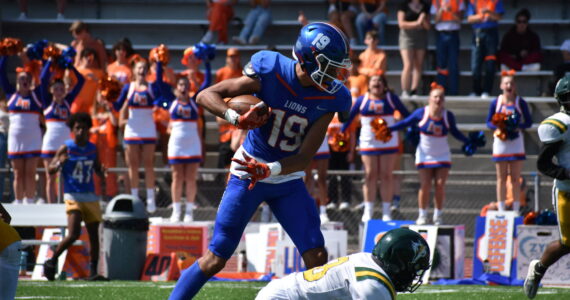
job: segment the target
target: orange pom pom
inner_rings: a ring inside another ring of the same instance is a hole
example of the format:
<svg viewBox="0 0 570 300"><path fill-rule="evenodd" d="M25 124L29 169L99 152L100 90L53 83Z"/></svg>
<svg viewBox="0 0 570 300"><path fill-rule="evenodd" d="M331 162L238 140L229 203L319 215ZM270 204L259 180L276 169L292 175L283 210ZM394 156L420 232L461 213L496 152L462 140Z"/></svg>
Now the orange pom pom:
<svg viewBox="0 0 570 300"><path fill-rule="evenodd" d="M23 50L23 45L20 39L12 38L4 38L0 43L0 55L5 56L17 55L19 53Z"/></svg>
<svg viewBox="0 0 570 300"><path fill-rule="evenodd" d="M328 131L329 138L328 142L331 149L336 152L345 152L349 150L349 142L350 134L347 132L344 133L340 131L340 128L330 128Z"/></svg>
<svg viewBox="0 0 570 300"><path fill-rule="evenodd" d="M115 78L111 76L110 76L102 78L99 82L101 96L105 98L107 101L111 102L115 102L118 98L120 94L121 90L121 83Z"/></svg>
<svg viewBox="0 0 570 300"><path fill-rule="evenodd" d="M160 46L154 48L150 50L149 55L149 59L151 62L155 62L155 61L158 57L158 61L160 61L163 65L167 65L169 62L170 57L168 48L163 44L158 45Z"/></svg>
<svg viewBox="0 0 570 300"><path fill-rule="evenodd" d="M43 59L46 60L50 58L53 60L54 60L61 55L61 50L53 45L51 44L44 48L43 55Z"/></svg>
<svg viewBox="0 0 570 300"><path fill-rule="evenodd" d="M392 137L392 135L388 128L386 121L384 119L377 117L370 122L371 127L376 139L385 143L389 141Z"/></svg>
<svg viewBox="0 0 570 300"><path fill-rule="evenodd" d="M500 129L505 129L506 127L506 121L508 117L505 113L501 113L499 112L497 113L496 113L492 116L491 123Z"/></svg>

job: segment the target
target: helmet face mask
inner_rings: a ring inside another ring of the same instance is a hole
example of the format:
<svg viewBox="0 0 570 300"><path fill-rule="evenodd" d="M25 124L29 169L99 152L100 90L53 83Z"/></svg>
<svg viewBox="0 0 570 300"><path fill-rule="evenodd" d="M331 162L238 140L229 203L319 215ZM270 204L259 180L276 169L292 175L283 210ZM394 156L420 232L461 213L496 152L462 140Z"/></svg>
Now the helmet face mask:
<svg viewBox="0 0 570 300"><path fill-rule="evenodd" d="M352 65L348 56L349 49L346 36L337 28L327 23L318 23L309 24L302 28L298 38L293 49L293 56L300 64L303 70L311 79L316 86L328 93L333 94L341 88L346 80L345 75Z"/></svg>

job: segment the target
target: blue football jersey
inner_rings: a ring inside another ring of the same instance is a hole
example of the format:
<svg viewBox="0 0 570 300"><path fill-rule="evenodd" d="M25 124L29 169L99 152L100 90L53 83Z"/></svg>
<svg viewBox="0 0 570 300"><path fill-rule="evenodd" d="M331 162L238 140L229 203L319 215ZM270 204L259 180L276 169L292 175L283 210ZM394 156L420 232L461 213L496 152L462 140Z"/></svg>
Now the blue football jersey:
<svg viewBox="0 0 570 300"><path fill-rule="evenodd" d="M93 169L97 154L95 145L89 142L88 142L86 146L82 147L77 146L73 140L67 140L66 142L68 158L62 167L62 173L64 181L64 193L94 193Z"/></svg>
<svg viewBox="0 0 570 300"><path fill-rule="evenodd" d="M278 53L269 51L260 51L251 57L251 69L261 81L261 90L255 95L267 104L272 110L272 114L267 122L263 126L249 131L243 146L245 150L253 156L269 162L276 161L297 153L303 141L305 136L312 126L321 116L330 112L346 112L350 110L351 104L351 97L349 91L345 86L334 94L330 94L315 87L303 87L296 76L295 67L297 62Z"/></svg>

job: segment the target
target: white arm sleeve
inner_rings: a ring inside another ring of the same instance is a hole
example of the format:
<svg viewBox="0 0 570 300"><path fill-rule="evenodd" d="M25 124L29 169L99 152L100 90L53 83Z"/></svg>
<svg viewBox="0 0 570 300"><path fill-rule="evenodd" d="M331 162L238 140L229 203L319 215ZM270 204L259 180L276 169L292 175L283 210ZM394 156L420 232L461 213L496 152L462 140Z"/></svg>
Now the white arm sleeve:
<svg viewBox="0 0 570 300"><path fill-rule="evenodd" d="M538 128L538 134L541 141L541 142L546 143L551 143L559 141L563 139L565 132L561 132L563 131L557 126L557 124L549 122L550 121L546 120L541 123L541 124Z"/></svg>

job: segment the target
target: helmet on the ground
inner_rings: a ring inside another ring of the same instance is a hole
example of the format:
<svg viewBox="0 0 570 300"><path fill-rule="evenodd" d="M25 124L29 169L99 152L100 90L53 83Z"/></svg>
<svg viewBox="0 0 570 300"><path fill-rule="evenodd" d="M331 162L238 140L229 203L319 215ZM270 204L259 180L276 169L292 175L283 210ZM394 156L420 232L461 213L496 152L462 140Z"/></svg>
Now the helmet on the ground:
<svg viewBox="0 0 570 300"><path fill-rule="evenodd" d="M315 84L326 92L333 94L343 86L345 79L338 80L339 74L344 76L342 68L348 70L351 66L351 62L349 58L349 44L347 38L341 30L330 24L321 22L317 22L306 25L302 28L293 49L293 56L299 62L301 67L310 77Z"/></svg>
<svg viewBox="0 0 570 300"><path fill-rule="evenodd" d="M563 77L557 82L554 93L554 96L561 107L561 110L566 112L570 112L570 75L566 75Z"/></svg>
<svg viewBox="0 0 570 300"><path fill-rule="evenodd" d="M388 231L378 242L371 253L378 259L380 265L390 278L396 290L400 292L405 291L414 292L422 283L422 279L424 272L430 268L430 250L428 245L424 238L416 232L405 228L399 228Z"/></svg>

